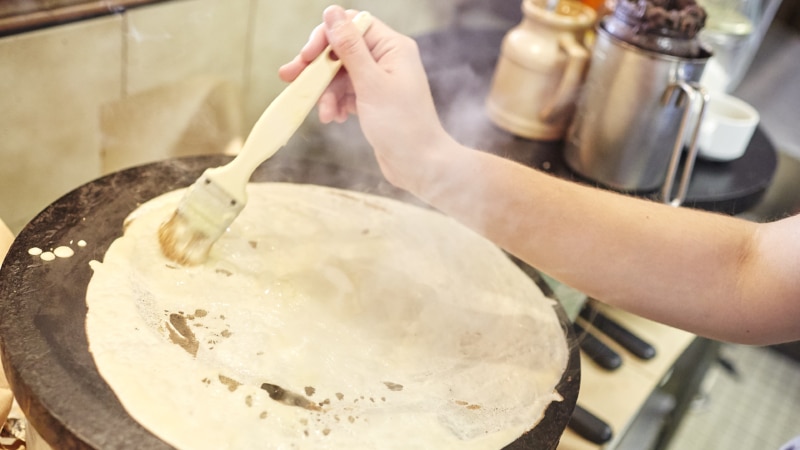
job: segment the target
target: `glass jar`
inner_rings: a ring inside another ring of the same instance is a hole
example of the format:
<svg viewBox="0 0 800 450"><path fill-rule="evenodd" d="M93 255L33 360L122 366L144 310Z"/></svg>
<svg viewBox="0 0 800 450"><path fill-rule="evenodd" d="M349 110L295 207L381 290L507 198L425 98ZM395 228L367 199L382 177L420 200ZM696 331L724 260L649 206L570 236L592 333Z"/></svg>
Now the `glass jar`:
<svg viewBox="0 0 800 450"><path fill-rule="evenodd" d="M705 27L700 34L700 40L713 50L714 57L710 60L704 82L711 91L731 92L738 86L747 71L754 56L781 3L781 0L698 0L699 4L707 11L708 19Z"/></svg>

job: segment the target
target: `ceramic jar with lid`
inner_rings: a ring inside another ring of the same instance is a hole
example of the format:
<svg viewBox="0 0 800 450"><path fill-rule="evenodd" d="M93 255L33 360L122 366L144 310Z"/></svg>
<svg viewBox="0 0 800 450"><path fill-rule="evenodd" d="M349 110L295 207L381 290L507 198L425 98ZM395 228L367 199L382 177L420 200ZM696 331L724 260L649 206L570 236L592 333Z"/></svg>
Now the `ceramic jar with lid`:
<svg viewBox="0 0 800 450"><path fill-rule="evenodd" d="M585 44L587 36L596 22L596 14L593 9L577 1L563 0L553 10L547 9L546 0L522 0L523 20L505 35L487 102L487 111L490 118L496 125L515 135L536 140L559 140L563 138L574 110L573 106L583 80L589 58L589 51Z"/></svg>

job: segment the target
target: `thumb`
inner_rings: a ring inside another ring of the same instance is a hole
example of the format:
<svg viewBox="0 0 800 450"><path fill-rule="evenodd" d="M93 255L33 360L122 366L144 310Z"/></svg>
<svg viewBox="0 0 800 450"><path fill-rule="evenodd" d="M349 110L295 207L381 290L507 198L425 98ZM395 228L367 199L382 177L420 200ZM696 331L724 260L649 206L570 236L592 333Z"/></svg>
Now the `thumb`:
<svg viewBox="0 0 800 450"><path fill-rule="evenodd" d="M326 8L323 14L323 20L326 26L326 34L331 47L346 69L355 84L359 84L359 80L369 76L364 73L375 68L376 63L362 36L361 31L353 24L345 11L342 7L334 5Z"/></svg>

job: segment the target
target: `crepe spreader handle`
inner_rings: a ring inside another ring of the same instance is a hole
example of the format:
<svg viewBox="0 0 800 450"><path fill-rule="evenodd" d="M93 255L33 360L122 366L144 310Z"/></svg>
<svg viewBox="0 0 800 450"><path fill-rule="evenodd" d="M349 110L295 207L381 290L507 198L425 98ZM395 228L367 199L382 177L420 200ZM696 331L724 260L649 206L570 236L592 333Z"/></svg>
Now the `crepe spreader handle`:
<svg viewBox="0 0 800 450"><path fill-rule="evenodd" d="M610 426L602 420L590 412L586 410L579 405L576 405L572 415L568 423L568 427L574 431L580 436L589 441L596 444L603 444L609 441L613 437L613 432Z"/></svg>
<svg viewBox="0 0 800 450"><path fill-rule="evenodd" d="M575 332L581 349L588 357L602 367L608 370L614 370L620 367L622 363L620 355L578 324L574 322L573 327Z"/></svg>
<svg viewBox="0 0 800 450"><path fill-rule="evenodd" d="M626 328L597 310L588 305L581 309L580 316L590 322L597 329L601 331L637 357L644 360L652 359L656 354L655 348L649 343L634 334Z"/></svg>

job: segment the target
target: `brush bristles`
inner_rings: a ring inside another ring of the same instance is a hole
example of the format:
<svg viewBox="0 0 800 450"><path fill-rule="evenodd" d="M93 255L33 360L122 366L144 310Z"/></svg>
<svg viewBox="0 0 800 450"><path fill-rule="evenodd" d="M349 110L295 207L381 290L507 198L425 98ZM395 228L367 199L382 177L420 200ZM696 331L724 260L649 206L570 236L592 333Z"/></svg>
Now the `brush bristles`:
<svg viewBox="0 0 800 450"><path fill-rule="evenodd" d="M180 264L188 266L202 264L207 258L211 248L242 210L244 206L244 202L237 202L229 195L210 180L202 176L195 184L191 186L179 205L172 217L159 228L158 237L162 252L167 258Z"/></svg>
<svg viewBox="0 0 800 450"><path fill-rule="evenodd" d="M193 230L188 221L177 211L173 215L170 220L162 224L158 234L160 246L163 254L169 259L181 265L189 266L201 264L206 260L211 247L215 241L208 237L205 233Z"/></svg>

